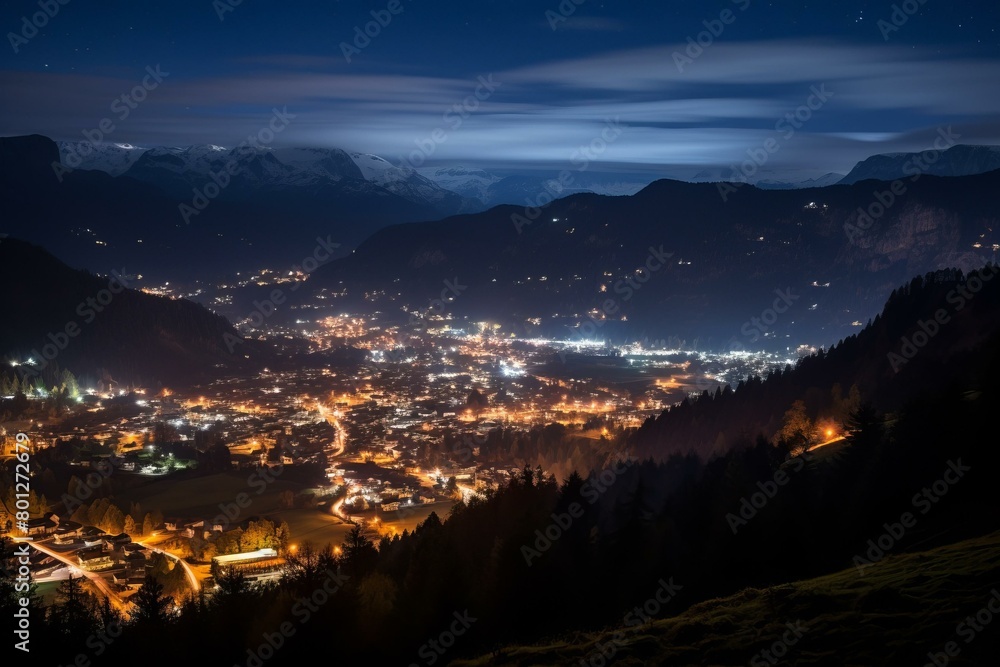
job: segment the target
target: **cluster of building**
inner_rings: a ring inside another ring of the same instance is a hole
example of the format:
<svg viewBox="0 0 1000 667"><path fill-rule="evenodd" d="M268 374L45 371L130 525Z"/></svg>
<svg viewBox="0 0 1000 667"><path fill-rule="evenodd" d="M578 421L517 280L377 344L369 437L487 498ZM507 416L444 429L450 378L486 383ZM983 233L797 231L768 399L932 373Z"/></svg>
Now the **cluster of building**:
<svg viewBox="0 0 1000 667"><path fill-rule="evenodd" d="M110 535L96 527L83 525L49 512L45 516L28 520L26 535L39 544L48 546L45 550L33 550L31 558L32 575L34 580L52 576L62 568L76 568L82 571L99 573L122 591L142 584L153 551L144 545L134 542L132 536L125 533Z"/></svg>

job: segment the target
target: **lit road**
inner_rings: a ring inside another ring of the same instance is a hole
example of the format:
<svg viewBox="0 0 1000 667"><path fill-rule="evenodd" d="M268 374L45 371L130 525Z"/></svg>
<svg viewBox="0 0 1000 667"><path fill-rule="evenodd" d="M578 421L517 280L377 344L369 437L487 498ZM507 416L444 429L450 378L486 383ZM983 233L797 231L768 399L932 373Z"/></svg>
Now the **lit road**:
<svg viewBox="0 0 1000 667"><path fill-rule="evenodd" d="M807 451L813 451L831 444L845 440L846 436L842 435L821 443L817 444L809 448Z"/></svg>
<svg viewBox="0 0 1000 667"><path fill-rule="evenodd" d="M197 577L195 572L186 561L171 553L162 549L146 544L141 541L136 540L135 543L142 544L151 550L155 552L163 554L177 563L182 567L193 590L197 593L201 588L199 579Z"/></svg>
<svg viewBox="0 0 1000 667"><path fill-rule="evenodd" d="M337 434L334 443L334 450L331 455L335 458L343 455L346 447L345 429L341 425L338 419L334 418L328 418L329 423L334 426Z"/></svg>
<svg viewBox="0 0 1000 667"><path fill-rule="evenodd" d="M336 411L332 411L321 402L317 401L317 410L322 418L326 420L330 425L334 427L336 434L330 454L330 459L332 460L343 455L346 443L345 430L339 422Z"/></svg>
<svg viewBox="0 0 1000 667"><path fill-rule="evenodd" d="M343 511L342 507L345 502L346 498L340 498L332 505L331 509L332 513L340 518L349 524L354 524L355 522L352 518Z"/></svg>
<svg viewBox="0 0 1000 667"><path fill-rule="evenodd" d="M85 577L89 579L98 589L102 593L113 602L118 609L124 611L126 606L121 599L108 582L103 577L96 573L80 569L77 564L65 555L33 541L25 540L18 538L14 538L14 542L27 543L36 549L54 558L70 567L70 572L79 572Z"/></svg>

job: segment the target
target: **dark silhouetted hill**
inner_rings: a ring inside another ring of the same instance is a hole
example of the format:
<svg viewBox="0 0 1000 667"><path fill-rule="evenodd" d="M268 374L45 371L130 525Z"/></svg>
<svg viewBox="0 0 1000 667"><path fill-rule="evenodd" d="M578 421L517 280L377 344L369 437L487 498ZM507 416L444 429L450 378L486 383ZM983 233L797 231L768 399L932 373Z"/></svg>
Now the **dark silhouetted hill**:
<svg viewBox="0 0 1000 667"><path fill-rule="evenodd" d="M8 372L16 372L22 381L39 377L50 387L54 371L66 368L79 378L111 384L146 386L192 384L229 372L253 368L253 363L268 357L252 340L234 347L236 353L231 355L224 336L238 334L227 320L192 302L149 295L133 289L122 289L113 274L99 276L69 267L38 246L9 237L0 241L0 281L4 294L6 324L0 334L0 353L6 362L25 362L33 356L35 364L8 368Z"/></svg>

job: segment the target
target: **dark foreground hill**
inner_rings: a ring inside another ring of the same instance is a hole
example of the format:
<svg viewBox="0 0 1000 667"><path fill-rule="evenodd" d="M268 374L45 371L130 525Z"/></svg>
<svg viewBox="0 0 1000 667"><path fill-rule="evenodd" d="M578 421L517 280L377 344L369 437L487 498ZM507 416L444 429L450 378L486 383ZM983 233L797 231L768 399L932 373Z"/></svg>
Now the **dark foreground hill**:
<svg viewBox="0 0 1000 667"><path fill-rule="evenodd" d="M933 664L932 655L940 665L995 665L1000 654L1000 634L997 627L976 621L977 614L999 623L1000 601L1000 532L927 551L888 557L860 576L855 567L826 576L765 588L749 588L733 595L700 603L675 617L615 627L596 632L568 634L537 645L507 647L490 656L451 662L454 667L546 666L611 664L624 666L747 665L795 664L800 666ZM944 653L950 644L953 655Z"/></svg>
<svg viewBox="0 0 1000 667"><path fill-rule="evenodd" d="M226 343L239 334L227 320L190 301L153 296L131 288L133 278L114 270L102 276L71 268L41 248L11 237L0 241L0 287L4 295L4 326L0 332L0 355L5 361L8 377L15 375L24 390L40 382L45 388L60 384L60 369L66 369L92 386L99 380L110 386L140 385L145 386L194 384L207 378L252 367L251 362L265 358L253 341L231 346Z"/></svg>

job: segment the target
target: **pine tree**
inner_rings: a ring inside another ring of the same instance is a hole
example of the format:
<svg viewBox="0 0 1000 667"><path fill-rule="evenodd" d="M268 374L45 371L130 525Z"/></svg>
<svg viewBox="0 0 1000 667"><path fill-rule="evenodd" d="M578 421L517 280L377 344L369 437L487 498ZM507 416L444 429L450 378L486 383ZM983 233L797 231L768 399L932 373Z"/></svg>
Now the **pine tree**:
<svg viewBox="0 0 1000 667"><path fill-rule="evenodd" d="M133 605L131 620L133 624L141 626L146 625L157 629L169 620L168 609L173 602L173 599L163 594L163 587L152 574L147 574L143 583L132 599Z"/></svg>
<svg viewBox="0 0 1000 667"><path fill-rule="evenodd" d="M90 507L87 503L83 503L75 509L70 519L75 522L84 525L89 523L89 511Z"/></svg>
<svg viewBox="0 0 1000 667"><path fill-rule="evenodd" d="M71 643L82 642L85 638L96 630L96 622L95 613L97 605L92 595L83 590L81 578L71 576L59 585L56 595L56 601L49 611L49 619L55 632Z"/></svg>
<svg viewBox="0 0 1000 667"><path fill-rule="evenodd" d="M373 569L378 553L373 543L363 534L359 525L355 524L346 537L342 545L341 563L348 574L353 577L362 575ZM436 515L432 513L432 515L436 520Z"/></svg>
<svg viewBox="0 0 1000 667"><path fill-rule="evenodd" d="M122 532L124 527L124 515L117 506L110 504L99 526L103 530L109 534L116 535Z"/></svg>

